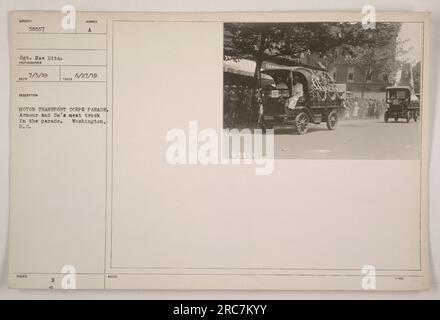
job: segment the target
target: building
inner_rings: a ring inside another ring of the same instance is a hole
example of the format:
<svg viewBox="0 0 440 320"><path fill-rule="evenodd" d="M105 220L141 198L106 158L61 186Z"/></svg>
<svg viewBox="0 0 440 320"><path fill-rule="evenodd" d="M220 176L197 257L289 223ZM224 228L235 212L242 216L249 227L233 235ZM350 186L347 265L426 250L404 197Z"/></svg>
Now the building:
<svg viewBox="0 0 440 320"><path fill-rule="evenodd" d="M383 99L386 87L392 85L393 81L394 75L389 73L373 73L365 83L366 73L354 64L352 60L349 56L338 55L331 59L319 57L315 55L309 55L300 59L304 63L317 65L325 68L336 84L341 84L346 86L346 90L355 96L362 97L362 91L364 91L364 98L372 98Z"/></svg>

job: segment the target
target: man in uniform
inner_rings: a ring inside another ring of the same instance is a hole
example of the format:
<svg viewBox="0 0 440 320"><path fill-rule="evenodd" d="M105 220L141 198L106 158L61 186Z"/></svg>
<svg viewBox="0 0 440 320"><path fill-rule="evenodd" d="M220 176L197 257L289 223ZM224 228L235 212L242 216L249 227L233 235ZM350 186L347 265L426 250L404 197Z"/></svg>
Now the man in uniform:
<svg viewBox="0 0 440 320"><path fill-rule="evenodd" d="M228 112L227 123L229 127L233 127L235 118L237 114L239 101L239 96L237 92L237 86L233 85L230 90L229 92L228 103Z"/></svg>

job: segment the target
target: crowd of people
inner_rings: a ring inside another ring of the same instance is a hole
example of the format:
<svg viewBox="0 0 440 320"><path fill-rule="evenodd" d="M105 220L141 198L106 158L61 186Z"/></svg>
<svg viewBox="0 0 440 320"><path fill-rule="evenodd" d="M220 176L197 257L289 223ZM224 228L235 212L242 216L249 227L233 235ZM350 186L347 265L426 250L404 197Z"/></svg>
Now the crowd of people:
<svg viewBox="0 0 440 320"><path fill-rule="evenodd" d="M370 118L374 118L378 119L382 117L386 109L386 104L384 99L376 99L370 98L364 99L357 97L350 97L344 101L343 105L344 109L344 118L349 119Z"/></svg>
<svg viewBox="0 0 440 320"><path fill-rule="evenodd" d="M234 127L240 124L247 125L258 124L261 120L263 108L260 90L256 90L246 85L225 85L223 90L224 116L224 122L226 127Z"/></svg>

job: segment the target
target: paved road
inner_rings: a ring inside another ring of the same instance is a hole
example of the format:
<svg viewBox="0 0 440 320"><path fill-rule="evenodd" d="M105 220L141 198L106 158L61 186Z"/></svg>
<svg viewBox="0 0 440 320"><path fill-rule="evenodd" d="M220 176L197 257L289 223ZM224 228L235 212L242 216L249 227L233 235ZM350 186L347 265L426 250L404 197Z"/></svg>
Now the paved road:
<svg viewBox="0 0 440 320"><path fill-rule="evenodd" d="M414 121L407 123L402 119L395 123L393 119L386 123L381 119L369 119L367 120L344 120L339 122L337 128L333 131L328 130L325 123L318 125L311 124L308 133L304 135L297 135L293 130L284 128L275 129L275 158L301 158L312 159L316 158L339 159L420 159L420 122L415 123Z"/></svg>

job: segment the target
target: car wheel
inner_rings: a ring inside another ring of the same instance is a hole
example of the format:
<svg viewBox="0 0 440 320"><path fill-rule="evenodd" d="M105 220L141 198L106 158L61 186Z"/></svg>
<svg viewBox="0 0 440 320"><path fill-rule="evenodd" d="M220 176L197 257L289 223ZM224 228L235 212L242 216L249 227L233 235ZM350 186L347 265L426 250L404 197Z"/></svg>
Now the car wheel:
<svg viewBox="0 0 440 320"><path fill-rule="evenodd" d="M306 113L302 112L300 112L295 118L295 122L294 120L296 131L297 129L298 134L303 134L307 133L308 130L309 118Z"/></svg>
<svg viewBox="0 0 440 320"><path fill-rule="evenodd" d="M413 117L415 122L417 122L420 116L420 115L419 111L415 111Z"/></svg>
<svg viewBox="0 0 440 320"><path fill-rule="evenodd" d="M332 111L328 114L327 119L327 128L330 130L334 130L336 126L338 121L338 117L336 111Z"/></svg>

